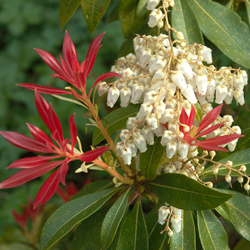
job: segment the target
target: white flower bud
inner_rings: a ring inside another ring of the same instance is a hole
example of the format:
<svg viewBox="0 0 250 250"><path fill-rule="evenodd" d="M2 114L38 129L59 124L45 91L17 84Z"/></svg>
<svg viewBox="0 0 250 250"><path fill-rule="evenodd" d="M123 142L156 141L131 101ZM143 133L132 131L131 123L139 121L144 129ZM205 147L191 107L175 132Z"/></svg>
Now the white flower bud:
<svg viewBox="0 0 250 250"><path fill-rule="evenodd" d="M168 143L166 149L166 153L168 158L171 159L175 154L177 150L177 143L176 141L172 141Z"/></svg>
<svg viewBox="0 0 250 250"><path fill-rule="evenodd" d="M162 115L161 116L160 121L159 119L160 123L165 124L171 120L172 120L174 116L174 112L173 109L165 109Z"/></svg>
<svg viewBox="0 0 250 250"><path fill-rule="evenodd" d="M146 103L151 104L155 102L157 98L158 95L157 94L154 90L150 90L152 91L147 92L144 98L144 101L142 102Z"/></svg>
<svg viewBox="0 0 250 250"><path fill-rule="evenodd" d="M181 217L178 215L174 215L171 217L171 221L173 230L175 233L179 233L181 230L182 223L181 222Z"/></svg>
<svg viewBox="0 0 250 250"><path fill-rule="evenodd" d="M124 78L133 77L134 75L134 71L133 71L129 68L127 68L123 70L122 75Z"/></svg>
<svg viewBox="0 0 250 250"><path fill-rule="evenodd" d="M174 164L164 164L163 172L166 173L175 173L176 172L176 168Z"/></svg>
<svg viewBox="0 0 250 250"><path fill-rule="evenodd" d="M240 73L242 75L244 84L245 85L249 84L248 83L248 76L246 71L245 70L241 70Z"/></svg>
<svg viewBox="0 0 250 250"><path fill-rule="evenodd" d="M126 128L130 130L131 130L136 126L138 122L136 118L134 117L129 117L126 123Z"/></svg>
<svg viewBox="0 0 250 250"><path fill-rule="evenodd" d="M188 85L186 89L181 91L181 92L188 101L193 104L197 103L197 99L193 90L193 87L190 85Z"/></svg>
<svg viewBox="0 0 250 250"><path fill-rule="evenodd" d="M215 103L220 104L222 103L226 96L228 91L227 92L227 87L224 85L220 85L222 86L217 86L216 89L216 98Z"/></svg>
<svg viewBox="0 0 250 250"><path fill-rule="evenodd" d="M152 28L156 26L158 21L162 18L163 14L161 10L157 9L155 9L150 13L149 17L148 26Z"/></svg>
<svg viewBox="0 0 250 250"><path fill-rule="evenodd" d="M137 104L140 98L141 97L144 90L144 88L142 84L138 83L139 84L134 84L132 90L131 101L132 102L130 103Z"/></svg>
<svg viewBox="0 0 250 250"><path fill-rule="evenodd" d="M166 146L169 142L173 141L176 137L173 132L169 130L165 130L161 139L161 142L160 142L162 146Z"/></svg>
<svg viewBox="0 0 250 250"><path fill-rule="evenodd" d="M131 164L132 154L131 149L128 147L127 147L123 149L122 152L122 157L124 161L124 162L126 165L130 165Z"/></svg>
<svg viewBox="0 0 250 250"><path fill-rule="evenodd" d="M149 62L149 72L151 73L155 73L157 70L162 69L166 66L167 62L167 61L164 57L159 55L154 55L156 56L152 56L150 61Z"/></svg>
<svg viewBox="0 0 250 250"><path fill-rule="evenodd" d="M152 105L147 103L143 103L140 108L139 112L137 114L137 119L141 120L142 119L151 113L153 109L153 106Z"/></svg>
<svg viewBox="0 0 250 250"><path fill-rule="evenodd" d="M122 131L121 129L120 136L121 140L124 141L127 139L129 139L131 133L132 132L127 129L123 129Z"/></svg>
<svg viewBox="0 0 250 250"><path fill-rule="evenodd" d="M184 90L188 87L187 86L185 79L183 75L180 71L176 71L171 74L171 79L176 85L178 87L182 90Z"/></svg>
<svg viewBox="0 0 250 250"><path fill-rule="evenodd" d="M174 35L176 35L177 39L182 40L184 39L183 33L182 32L178 32Z"/></svg>
<svg viewBox="0 0 250 250"><path fill-rule="evenodd" d="M124 143L123 142L119 142L116 144L116 148L117 154L118 156L122 157L122 152L124 149Z"/></svg>
<svg viewBox="0 0 250 250"><path fill-rule="evenodd" d="M166 104L162 101L157 101L155 104L155 109L158 114L162 115L164 113Z"/></svg>
<svg viewBox="0 0 250 250"><path fill-rule="evenodd" d="M232 141L227 144L228 148L229 151L232 152L235 150L238 140L239 139L236 139Z"/></svg>
<svg viewBox="0 0 250 250"><path fill-rule="evenodd" d="M139 149L141 153L145 152L147 150L146 141L142 135L143 134L135 133L133 134L134 142L134 143L138 149Z"/></svg>
<svg viewBox="0 0 250 250"><path fill-rule="evenodd" d="M234 78L234 87L235 85L238 89L243 90L244 88L244 83L242 75L238 74L239 75L235 75Z"/></svg>
<svg viewBox="0 0 250 250"><path fill-rule="evenodd" d="M112 109L114 105L117 101L118 100L120 91L115 87L111 87L108 91L107 102L107 106L111 107Z"/></svg>
<svg viewBox="0 0 250 250"><path fill-rule="evenodd" d="M158 223L162 225L166 222L165 221L167 218L170 212L168 207L164 206L162 206L158 211Z"/></svg>
<svg viewBox="0 0 250 250"><path fill-rule="evenodd" d="M211 64L212 62L212 50L209 48L205 46L203 46L202 52L203 50L203 55L202 55L205 62L206 60L207 64Z"/></svg>
<svg viewBox="0 0 250 250"><path fill-rule="evenodd" d="M109 88L108 84L105 82L100 82L98 86L98 95L101 96L106 93L107 93L107 92Z"/></svg>
<svg viewBox="0 0 250 250"><path fill-rule="evenodd" d="M131 149L132 155L132 157L135 157L137 153L137 147L135 145L133 140L128 140L126 143L126 147Z"/></svg>
<svg viewBox="0 0 250 250"><path fill-rule="evenodd" d="M224 100L227 105L228 103L228 105L232 103L233 97L233 89L231 88L229 88L228 92Z"/></svg>
<svg viewBox="0 0 250 250"><path fill-rule="evenodd" d="M225 177L226 182L230 183L231 181L231 177L228 173Z"/></svg>
<svg viewBox="0 0 250 250"><path fill-rule="evenodd" d="M204 96L206 95L208 82L207 77L206 75L197 75L195 78L196 83L199 95Z"/></svg>
<svg viewBox="0 0 250 250"><path fill-rule="evenodd" d="M178 150L179 154L183 160L184 159L187 157L189 148L189 144L183 141L179 140L178 143Z"/></svg>
<svg viewBox="0 0 250 250"><path fill-rule="evenodd" d="M244 180L243 176L239 176L237 179L237 180L239 183L243 183Z"/></svg>
<svg viewBox="0 0 250 250"><path fill-rule="evenodd" d="M194 78L194 73L191 67L187 61L186 59L182 59L178 64L177 62L177 67L176 65L177 70L181 71L188 79L190 79Z"/></svg>
<svg viewBox="0 0 250 250"><path fill-rule="evenodd" d="M250 186L247 182L244 186L244 188L247 192L248 191L250 190Z"/></svg>
<svg viewBox="0 0 250 250"><path fill-rule="evenodd" d="M224 115L222 119L223 123L229 126L231 126L233 122L234 121L232 116L230 115Z"/></svg>
<svg viewBox="0 0 250 250"><path fill-rule="evenodd" d="M147 127L143 127L142 129L142 133L147 143L147 144L152 145L154 144L154 135L153 131L149 128Z"/></svg>
<svg viewBox="0 0 250 250"><path fill-rule="evenodd" d="M129 88L125 87L121 89L120 94L120 99L121 101L120 106L123 107L127 107L131 96L131 90Z"/></svg>
<svg viewBox="0 0 250 250"><path fill-rule="evenodd" d="M244 100L244 92L242 90L238 89L237 88L234 92L234 97L237 102L241 105L244 105L245 101Z"/></svg>
<svg viewBox="0 0 250 250"><path fill-rule="evenodd" d="M140 54L140 62L142 67L145 67L149 62L152 55L152 51L148 48L147 49L143 49Z"/></svg>
<svg viewBox="0 0 250 250"><path fill-rule="evenodd" d="M208 83L206 95L206 97L209 102L213 102L214 98L215 90L215 80L211 79L213 80L209 80Z"/></svg>

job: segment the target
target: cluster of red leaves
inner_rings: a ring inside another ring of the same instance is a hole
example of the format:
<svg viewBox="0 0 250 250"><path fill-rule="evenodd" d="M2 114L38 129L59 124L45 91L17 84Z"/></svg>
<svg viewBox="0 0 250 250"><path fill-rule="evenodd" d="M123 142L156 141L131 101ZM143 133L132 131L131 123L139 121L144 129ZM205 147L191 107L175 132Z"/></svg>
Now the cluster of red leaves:
<svg viewBox="0 0 250 250"><path fill-rule="evenodd" d="M80 154L76 154L74 151L77 139L77 130L74 121L74 114L70 117L69 122L71 139L65 139L60 121L53 109L52 104L48 104L36 89L35 92L35 103L39 114L51 133L51 138L36 126L27 123L27 125L34 139L15 132L4 131L0 131L0 133L4 138L17 147L33 152L45 153L49 153L49 156L42 155L20 159L14 162L6 168L21 168L23 169L6 180L0 183L0 188L10 188L15 187L34 179L57 167L59 168L44 182L36 197L34 206L36 207L50 199L55 192L60 181L65 186L65 178L68 171L68 163L75 160L78 160L86 162L90 162L94 160L104 152L108 150L110 147L104 146L97 149Z"/></svg>
<svg viewBox="0 0 250 250"><path fill-rule="evenodd" d="M28 199L28 205L23 205L23 212L20 214L19 214L14 210L12 210L12 213L15 220L17 224L24 229L28 226L27 225L29 218L33 221L43 212L44 206L46 204L44 204L38 208L34 208L33 203L34 202L32 199Z"/></svg>
<svg viewBox="0 0 250 250"><path fill-rule="evenodd" d="M205 150L216 151L228 151L223 147L218 146L223 145L228 143L243 136L244 135L233 134L222 136L220 136L200 141L196 138L206 135L225 125L220 123L212 126L207 129L206 128L214 122L219 115L221 111L223 103L209 112L200 123L198 127L192 126L195 118L195 109L192 104L190 115L188 115L183 107L180 117L180 123L186 126L181 126L181 130L184 135L183 140L187 142L188 144L193 146L197 146Z"/></svg>

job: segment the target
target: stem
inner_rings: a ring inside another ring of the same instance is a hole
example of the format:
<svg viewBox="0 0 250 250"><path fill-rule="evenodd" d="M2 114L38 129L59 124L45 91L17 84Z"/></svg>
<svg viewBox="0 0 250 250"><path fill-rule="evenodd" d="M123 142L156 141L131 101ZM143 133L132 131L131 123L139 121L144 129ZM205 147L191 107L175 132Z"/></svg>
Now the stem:
<svg viewBox="0 0 250 250"><path fill-rule="evenodd" d="M103 162L97 159L93 161L93 163L104 169L108 172L113 176L117 178L120 181L125 184L132 184L133 182L133 180L131 179L125 178L118 173L118 172L114 170L116 169L111 168Z"/></svg>
<svg viewBox="0 0 250 250"><path fill-rule="evenodd" d="M122 168L125 172L130 173L132 172L130 168L126 165L125 165L123 160L121 157L117 156L116 147L112 139L103 125L96 111L95 107L89 98L88 98L86 94L84 97L85 103L86 103L88 107L90 112L92 113L93 117L95 120L98 126L98 127L109 144L110 145L113 152L116 156L120 163Z"/></svg>

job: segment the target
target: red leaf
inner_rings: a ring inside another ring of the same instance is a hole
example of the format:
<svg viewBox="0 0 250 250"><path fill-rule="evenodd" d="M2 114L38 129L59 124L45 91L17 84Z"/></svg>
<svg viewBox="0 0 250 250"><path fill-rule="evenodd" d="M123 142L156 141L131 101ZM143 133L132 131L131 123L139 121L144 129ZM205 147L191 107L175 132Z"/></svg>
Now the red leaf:
<svg viewBox="0 0 250 250"><path fill-rule="evenodd" d="M74 74L74 82L76 87L83 92L87 91L86 90L86 80L83 72L77 72L75 73Z"/></svg>
<svg viewBox="0 0 250 250"><path fill-rule="evenodd" d="M15 132L7 131L0 131L0 134L7 140L12 144L17 147L33 152L49 153L53 153L53 151L52 150L47 148L47 146L40 142L39 142L36 140L21 134Z"/></svg>
<svg viewBox="0 0 250 250"><path fill-rule="evenodd" d="M65 185L65 181L66 175L68 171L68 165L66 159L65 159L62 164L57 171L58 173L58 180L64 185Z"/></svg>
<svg viewBox="0 0 250 250"><path fill-rule="evenodd" d="M225 125L223 124L218 124L214 125L211 127L205 130L193 138L201 137L200 136L206 135L223 126Z"/></svg>
<svg viewBox="0 0 250 250"><path fill-rule="evenodd" d="M44 144L48 144L47 143L53 144L53 143L49 137L41 130L37 127L28 123L26 123L33 137L38 141Z"/></svg>
<svg viewBox="0 0 250 250"><path fill-rule="evenodd" d="M47 179L39 190L37 195L36 196L35 200L34 207L35 208L40 205L44 203L50 199L53 196L57 189L59 183L58 176L57 177L58 173L56 170L51 176Z"/></svg>
<svg viewBox="0 0 250 250"><path fill-rule="evenodd" d="M1 189L6 188L12 188L23 184L40 176L51 170L59 165L63 163L63 161L53 161L51 162L46 162L41 164L36 167L32 168L24 169L15 174L1 183L0 182L0 187Z"/></svg>
<svg viewBox="0 0 250 250"><path fill-rule="evenodd" d="M20 215L14 210L12 210L12 214L16 222L17 223L18 223L20 227L25 228L28 221L28 215L24 212Z"/></svg>
<svg viewBox="0 0 250 250"><path fill-rule="evenodd" d="M69 197L69 198L76 194L78 191L78 190L76 186L73 182L71 182L67 184L66 187L66 191ZM91 182L91 179L89 177L88 180L90 180L89 182Z"/></svg>
<svg viewBox="0 0 250 250"><path fill-rule="evenodd" d="M7 169L14 168L31 168L36 167L41 164L50 160L53 159L61 157L60 155L55 155L57 156L40 156L28 157L17 160L8 166Z"/></svg>
<svg viewBox="0 0 250 250"><path fill-rule="evenodd" d="M57 94L59 95L64 94L68 94L72 95L72 93L68 91L56 88L42 86L34 84L24 83L20 84L16 84L19 86L24 87L28 89L33 90L37 89L38 91L38 92L46 94Z"/></svg>
<svg viewBox="0 0 250 250"><path fill-rule="evenodd" d="M71 137L71 139L72 153L76 144L77 138L77 129L75 124L74 121L75 114L74 114L70 117L69 121L70 131Z"/></svg>
<svg viewBox="0 0 250 250"><path fill-rule="evenodd" d="M180 115L180 123L186 125L188 124L188 118L189 118L184 108L183 107ZM181 128L182 133L185 133L184 126L180 125L180 130Z"/></svg>
<svg viewBox="0 0 250 250"><path fill-rule="evenodd" d="M209 125L215 121L215 120L219 115L221 111L222 107L223 104L222 104L218 106L209 112L203 119L200 123L198 128L196 132L197 133L198 133L209 126Z"/></svg>
<svg viewBox="0 0 250 250"><path fill-rule="evenodd" d="M228 143L232 141L241 137L243 137L243 135L233 134L230 135L220 136L204 140L199 142L199 145L223 145Z"/></svg>
<svg viewBox="0 0 250 250"><path fill-rule="evenodd" d="M110 149L111 148L107 146L103 146L103 147L98 148L91 151L89 151L83 154L78 157L81 161L90 162L94 160L101 155L106 151Z"/></svg>
<svg viewBox="0 0 250 250"><path fill-rule="evenodd" d="M195 113L196 113L195 109L193 105L191 105L191 111L189 116L187 125L188 125L191 130L191 128L192 127L195 117Z"/></svg>
<svg viewBox="0 0 250 250"><path fill-rule="evenodd" d="M192 145L196 145L201 148L205 150L214 151L223 151L228 152L228 150L222 147L210 145L199 145L199 143L194 144Z"/></svg>

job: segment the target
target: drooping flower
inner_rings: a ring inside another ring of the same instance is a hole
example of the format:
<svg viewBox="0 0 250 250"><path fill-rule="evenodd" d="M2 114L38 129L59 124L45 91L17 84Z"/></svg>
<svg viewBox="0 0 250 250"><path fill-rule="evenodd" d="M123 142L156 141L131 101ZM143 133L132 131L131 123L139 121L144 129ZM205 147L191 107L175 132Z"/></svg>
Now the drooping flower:
<svg viewBox="0 0 250 250"><path fill-rule="evenodd" d="M209 112L203 119L200 123L198 127L194 126L193 124L195 117L195 109L193 105L192 105L189 117L183 107L180 117L181 130L184 135L183 140L187 142L188 144L193 146L197 146L205 150L216 151L228 151L224 147L220 147L220 146L228 143L243 136L244 135L233 134L215 137L214 138L206 139L201 141L196 139L202 136L206 135L225 125L220 123L207 128L207 127L213 123L219 115L223 104L221 104Z"/></svg>
<svg viewBox="0 0 250 250"><path fill-rule="evenodd" d="M79 63L75 46L67 31L66 30L63 45L63 49L62 47L63 56L64 57L60 56L61 65L55 58L55 57L48 52L40 49L35 49L44 61L55 73L50 76L52 77L56 77L62 80L70 83L82 93L86 93L86 81L87 77L91 70L94 64L96 56L98 51L101 47L100 43L104 33L101 34L94 39L91 44L88 50L86 58L83 62ZM42 86L40 85L26 83L18 84L18 85L33 90L37 89L39 92L47 94L59 94L57 95L66 94L71 94L76 95L75 91L72 89L69 91L56 88ZM94 86L101 81L105 79L110 77L121 76L120 74L112 72L108 72L98 77L94 84L92 86L89 97Z"/></svg>
<svg viewBox="0 0 250 250"><path fill-rule="evenodd" d="M71 139L64 139L62 128L60 121L52 107L52 105L47 103L37 90L35 90L35 103L39 114L51 133L51 138L36 126L27 123L27 125L34 139L24 135L15 132L5 131L0 131L0 133L4 138L17 147L33 152L46 153L52 154L48 156L42 155L19 159L6 168L21 168L23 169L1 183L0 184L0 188L10 188L18 186L36 178L57 167L59 168L44 182L36 197L34 206L36 207L50 199L55 192L60 181L65 186L65 178L68 171L68 163L75 160L78 160L86 162L90 162L94 160L104 152L108 150L111 147L104 146L85 153L76 152L74 149L77 139L77 133L76 126L74 122L74 114L70 117L69 122Z"/></svg>

